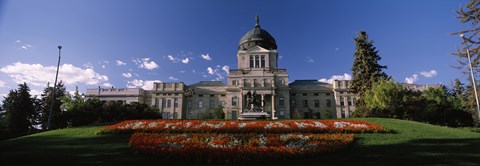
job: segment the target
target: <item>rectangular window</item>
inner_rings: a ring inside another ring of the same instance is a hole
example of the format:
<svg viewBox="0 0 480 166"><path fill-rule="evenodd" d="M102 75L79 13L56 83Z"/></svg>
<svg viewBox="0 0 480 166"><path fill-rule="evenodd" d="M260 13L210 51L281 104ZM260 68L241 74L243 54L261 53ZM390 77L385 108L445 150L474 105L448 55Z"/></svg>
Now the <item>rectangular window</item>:
<svg viewBox="0 0 480 166"><path fill-rule="evenodd" d="M157 108L158 108L159 101L158 98L155 98L155 103L154 107Z"/></svg>
<svg viewBox="0 0 480 166"><path fill-rule="evenodd" d="M166 112L166 119L171 119L170 116L170 112Z"/></svg>
<svg viewBox="0 0 480 166"><path fill-rule="evenodd" d="M330 96L330 93L327 93L324 95L329 96Z"/></svg>
<svg viewBox="0 0 480 166"><path fill-rule="evenodd" d="M238 98L236 97L232 97L232 106L237 106L238 100Z"/></svg>
<svg viewBox="0 0 480 166"><path fill-rule="evenodd" d="M338 88L341 88L342 86L342 81L338 81Z"/></svg>
<svg viewBox="0 0 480 166"><path fill-rule="evenodd" d="M214 94L210 94L210 97L214 97L215 95Z"/></svg>
<svg viewBox="0 0 480 166"><path fill-rule="evenodd" d="M331 107L332 106L331 103L331 99L327 99L326 101L326 105L327 107Z"/></svg>
<svg viewBox="0 0 480 166"><path fill-rule="evenodd" d="M162 98L162 108L165 108L166 107L166 103L165 99Z"/></svg>
<svg viewBox="0 0 480 166"><path fill-rule="evenodd" d="M303 100L303 107L306 108L308 107L308 100Z"/></svg>
<svg viewBox="0 0 480 166"><path fill-rule="evenodd" d="M351 98L352 97L347 97L347 101L349 107L350 106L352 105Z"/></svg>
<svg viewBox="0 0 480 166"><path fill-rule="evenodd" d="M170 108L171 106L171 100L169 98L167 101L167 108Z"/></svg>
<svg viewBox="0 0 480 166"><path fill-rule="evenodd" d="M291 96L296 96L296 94L294 93L292 93Z"/></svg>
<svg viewBox="0 0 480 166"><path fill-rule="evenodd" d="M210 100L209 103L209 108L214 108L214 100Z"/></svg>
<svg viewBox="0 0 480 166"><path fill-rule="evenodd" d="M250 68L254 68L254 59L253 55L250 55Z"/></svg>
<svg viewBox="0 0 480 166"><path fill-rule="evenodd" d="M178 107L178 99L176 98L174 98L174 107Z"/></svg>
<svg viewBox="0 0 480 166"><path fill-rule="evenodd" d="M173 117L173 119L177 119L178 113L176 112L174 112Z"/></svg>
<svg viewBox="0 0 480 166"><path fill-rule="evenodd" d="M203 94L199 94L198 97L203 97Z"/></svg>
<svg viewBox="0 0 480 166"><path fill-rule="evenodd" d="M188 109L191 109L192 107L192 101L188 101L187 105Z"/></svg>
<svg viewBox="0 0 480 166"><path fill-rule="evenodd" d="M348 81L345 81L345 86L347 89L349 84Z"/></svg>
<svg viewBox="0 0 480 166"><path fill-rule="evenodd" d="M296 107L296 103L295 100L291 100L291 107Z"/></svg>
<svg viewBox="0 0 480 166"><path fill-rule="evenodd" d="M283 97L279 97L279 106L284 106L284 98Z"/></svg>
<svg viewBox="0 0 480 166"><path fill-rule="evenodd" d="M204 101L200 100L198 102L198 108L203 108L203 102Z"/></svg>
<svg viewBox="0 0 480 166"><path fill-rule="evenodd" d="M319 100L314 100L314 105L316 108L320 107L320 105Z"/></svg>
<svg viewBox="0 0 480 166"><path fill-rule="evenodd" d="M319 93L314 93L314 96L319 96Z"/></svg>
<svg viewBox="0 0 480 166"><path fill-rule="evenodd" d="M259 68L259 63L260 65L259 60L259 56L257 55L255 55L255 68Z"/></svg>
<svg viewBox="0 0 480 166"><path fill-rule="evenodd" d="M341 95L340 100L340 105L343 106L344 106L344 99Z"/></svg>
<svg viewBox="0 0 480 166"><path fill-rule="evenodd" d="M307 93L305 93L301 95L306 96L307 96Z"/></svg>
<svg viewBox="0 0 480 166"><path fill-rule="evenodd" d="M264 68L265 66L265 55L262 55L261 58L261 66L260 67Z"/></svg>
<svg viewBox="0 0 480 166"><path fill-rule="evenodd" d="M225 101L221 101L221 106L224 107L225 105Z"/></svg>

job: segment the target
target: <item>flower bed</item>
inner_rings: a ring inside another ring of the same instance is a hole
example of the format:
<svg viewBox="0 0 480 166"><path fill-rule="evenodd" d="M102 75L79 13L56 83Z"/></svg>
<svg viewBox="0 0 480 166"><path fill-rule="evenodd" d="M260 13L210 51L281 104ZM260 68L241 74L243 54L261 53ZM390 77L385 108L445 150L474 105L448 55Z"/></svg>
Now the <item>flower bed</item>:
<svg viewBox="0 0 480 166"><path fill-rule="evenodd" d="M139 133L133 134L129 142L131 147L141 152L159 155L165 157L186 160L218 162L232 162L256 160L260 160L284 158L313 154L321 152L330 152L335 151L353 142L354 138L354 134L315 134L301 133L279 134L237 134L225 133L221 134L213 133L186 133L182 134L152 133Z"/></svg>
<svg viewBox="0 0 480 166"><path fill-rule="evenodd" d="M131 120L104 127L99 133L104 134L125 133L129 134L137 132L162 133L234 133L362 133L385 132L389 132L391 131L381 126L358 120L296 120L274 121L230 121L208 120Z"/></svg>

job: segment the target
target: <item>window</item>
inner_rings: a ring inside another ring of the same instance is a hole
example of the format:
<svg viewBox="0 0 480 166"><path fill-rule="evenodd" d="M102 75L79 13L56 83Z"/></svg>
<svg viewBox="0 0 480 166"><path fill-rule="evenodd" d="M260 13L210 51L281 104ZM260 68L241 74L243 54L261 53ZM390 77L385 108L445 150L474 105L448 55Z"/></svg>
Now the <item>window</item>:
<svg viewBox="0 0 480 166"><path fill-rule="evenodd" d="M352 97L347 97L347 101L349 107L350 106L352 105L351 98Z"/></svg>
<svg viewBox="0 0 480 166"><path fill-rule="evenodd" d="M225 97L226 95L225 94L221 94L221 97Z"/></svg>
<svg viewBox="0 0 480 166"><path fill-rule="evenodd" d="M237 80L232 80L232 86L237 86Z"/></svg>
<svg viewBox="0 0 480 166"><path fill-rule="evenodd" d="M259 67L265 67L265 55L262 55L261 58L261 66Z"/></svg>
<svg viewBox="0 0 480 166"><path fill-rule="evenodd" d="M176 98L174 98L174 107L178 107L178 99Z"/></svg>
<svg viewBox="0 0 480 166"><path fill-rule="evenodd" d="M351 97L353 98L353 104L356 104L356 98L355 97Z"/></svg>
<svg viewBox="0 0 480 166"><path fill-rule="evenodd" d="M257 55L255 55L255 68L259 68L259 63L260 65L259 60L259 56Z"/></svg>
<svg viewBox="0 0 480 166"><path fill-rule="evenodd" d="M348 88L348 81L345 81L345 87Z"/></svg>
<svg viewBox="0 0 480 166"><path fill-rule="evenodd" d="M284 106L284 97L279 97L279 106Z"/></svg>
<svg viewBox="0 0 480 166"><path fill-rule="evenodd" d="M188 101L187 106L188 109L191 109L192 107L192 101Z"/></svg>
<svg viewBox="0 0 480 166"><path fill-rule="evenodd" d="M340 81L338 81L338 88L341 88L342 86L342 82Z"/></svg>
<svg viewBox="0 0 480 166"><path fill-rule="evenodd" d="M303 107L306 108L308 107L308 100L303 100Z"/></svg>
<svg viewBox="0 0 480 166"><path fill-rule="evenodd" d="M291 96L296 96L296 94L294 93L292 93Z"/></svg>
<svg viewBox="0 0 480 166"><path fill-rule="evenodd" d="M327 107L331 107L332 106L331 103L331 99L327 99L326 101L326 105Z"/></svg>
<svg viewBox="0 0 480 166"><path fill-rule="evenodd" d="M158 98L155 98L155 103L154 107L157 108L158 108L159 101Z"/></svg>
<svg viewBox="0 0 480 166"><path fill-rule="evenodd" d="M250 68L253 68L254 66L254 59L253 55L250 55Z"/></svg>
<svg viewBox="0 0 480 166"><path fill-rule="evenodd" d="M198 97L203 97L203 94L199 94Z"/></svg>
<svg viewBox="0 0 480 166"><path fill-rule="evenodd" d="M225 105L225 101L221 101L221 106L224 107Z"/></svg>
<svg viewBox="0 0 480 166"><path fill-rule="evenodd" d="M314 100L314 105L316 108L320 107L320 105L319 100Z"/></svg>
<svg viewBox="0 0 480 166"><path fill-rule="evenodd" d="M174 112L173 117L173 119L177 119L178 113L176 112Z"/></svg>
<svg viewBox="0 0 480 166"><path fill-rule="evenodd" d="M295 100L291 100L291 107L295 107L296 105L296 104Z"/></svg>
<svg viewBox="0 0 480 166"><path fill-rule="evenodd" d="M210 97L214 97L215 95L214 94L210 94Z"/></svg>
<svg viewBox="0 0 480 166"><path fill-rule="evenodd" d="M165 99L162 99L162 108L165 108L166 104L166 103Z"/></svg>
<svg viewBox="0 0 480 166"><path fill-rule="evenodd" d="M203 100L199 100L198 103L198 108L203 108Z"/></svg>
<svg viewBox="0 0 480 166"><path fill-rule="evenodd" d="M329 96L330 96L330 93L327 93L324 95Z"/></svg>
<svg viewBox="0 0 480 166"><path fill-rule="evenodd" d="M307 93L305 93L301 95L306 96L307 96Z"/></svg>
<svg viewBox="0 0 480 166"><path fill-rule="evenodd" d="M167 108L170 108L171 106L171 100L169 98L167 101Z"/></svg>
<svg viewBox="0 0 480 166"><path fill-rule="evenodd" d="M319 93L314 93L314 96L319 96Z"/></svg>
<svg viewBox="0 0 480 166"><path fill-rule="evenodd" d="M209 103L209 108L214 108L214 100L210 100Z"/></svg>
<svg viewBox="0 0 480 166"><path fill-rule="evenodd" d="M236 97L232 97L232 106L237 106L238 102L238 97L234 96Z"/></svg>
<svg viewBox="0 0 480 166"><path fill-rule="evenodd" d="M340 105L343 106L344 106L344 99L342 95L340 98Z"/></svg>

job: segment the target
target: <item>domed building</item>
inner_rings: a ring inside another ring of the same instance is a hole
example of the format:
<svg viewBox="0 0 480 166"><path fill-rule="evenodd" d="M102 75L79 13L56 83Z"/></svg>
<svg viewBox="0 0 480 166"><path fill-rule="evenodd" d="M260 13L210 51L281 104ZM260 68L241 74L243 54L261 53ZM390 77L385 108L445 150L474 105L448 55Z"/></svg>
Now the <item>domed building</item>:
<svg viewBox="0 0 480 166"><path fill-rule="evenodd" d="M183 82L155 83L153 89L129 88L122 88L118 89L110 88L87 89L86 97L96 97L104 101L116 101L124 103L129 103L133 102L146 103L161 112L164 119L207 119L212 118L235 119L279 119L302 118L349 118L355 109L355 95L349 89L349 81L334 80L334 84L323 83L316 80L297 80L289 84L289 77L286 69L278 68L278 53L276 40L271 34L260 26L260 21L257 15L254 27L243 35L238 43L237 62L237 69L230 69L226 84L219 81L203 81L187 86ZM223 116L219 117L215 110L223 110Z"/></svg>

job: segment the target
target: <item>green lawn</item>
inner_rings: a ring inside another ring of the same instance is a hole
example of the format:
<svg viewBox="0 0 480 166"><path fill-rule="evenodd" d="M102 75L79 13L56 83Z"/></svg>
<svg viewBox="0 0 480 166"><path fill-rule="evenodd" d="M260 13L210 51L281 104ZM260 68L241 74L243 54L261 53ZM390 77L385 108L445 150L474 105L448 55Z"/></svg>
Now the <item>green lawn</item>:
<svg viewBox="0 0 480 166"><path fill-rule="evenodd" d="M389 119L361 119L395 130L394 134L359 134L355 144L340 152L329 154L322 154L296 159L248 163L241 163L245 165L480 165L480 134L470 130L442 127L409 121ZM157 158L159 157L136 154L128 148L128 136L110 135L94 135L99 127L91 126L51 131L0 142L0 159L1 165L33 165L37 164L64 165L147 165L197 165L200 163L191 163Z"/></svg>

